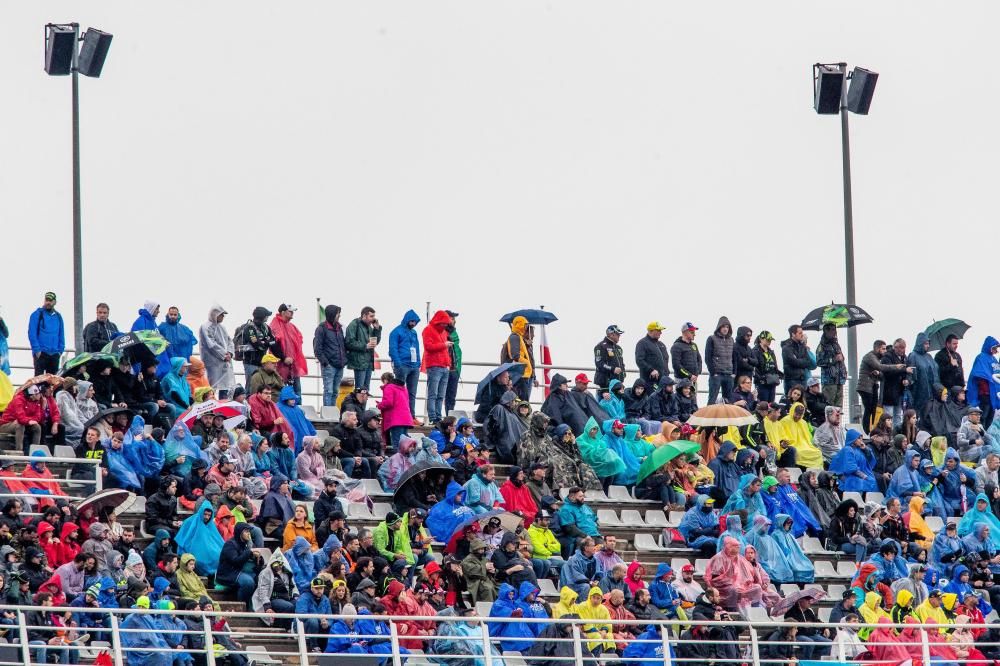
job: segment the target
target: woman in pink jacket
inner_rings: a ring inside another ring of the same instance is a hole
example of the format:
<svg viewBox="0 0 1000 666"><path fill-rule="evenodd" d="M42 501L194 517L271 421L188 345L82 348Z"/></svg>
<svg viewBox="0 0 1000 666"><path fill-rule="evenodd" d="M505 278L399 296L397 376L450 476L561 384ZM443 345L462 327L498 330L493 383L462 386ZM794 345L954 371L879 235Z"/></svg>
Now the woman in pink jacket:
<svg viewBox="0 0 1000 666"><path fill-rule="evenodd" d="M408 434L408 428L412 426L414 421L409 405L409 395L404 382L396 378L392 373L388 372L381 375L383 398L377 405L382 415L382 425L383 431L388 433L389 443L392 449L397 449L399 440L401 436Z"/></svg>

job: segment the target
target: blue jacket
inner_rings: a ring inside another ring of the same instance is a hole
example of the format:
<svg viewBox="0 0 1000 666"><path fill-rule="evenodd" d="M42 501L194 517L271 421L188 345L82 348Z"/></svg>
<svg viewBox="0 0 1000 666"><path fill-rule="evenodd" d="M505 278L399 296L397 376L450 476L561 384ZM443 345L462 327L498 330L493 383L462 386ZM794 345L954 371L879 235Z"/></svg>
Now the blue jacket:
<svg viewBox="0 0 1000 666"><path fill-rule="evenodd" d="M537 586L529 581L523 581L518 589L518 600L515 605L522 610L522 618L547 619L548 617L544 604L539 600L540 590ZM539 636L548 625L544 623L529 623L527 625L535 637ZM534 595L534 600L529 602L526 598L530 595Z"/></svg>
<svg viewBox="0 0 1000 666"><path fill-rule="evenodd" d="M853 491L860 492L877 491L878 487L874 471L877 462L873 453L869 448L861 450L853 444L861 436L855 429L847 430L845 445L830 461L829 471L837 474L839 478L839 486L842 491ZM864 474L867 478L862 479L857 473Z"/></svg>
<svg viewBox="0 0 1000 666"><path fill-rule="evenodd" d="M389 341L389 354L393 365L405 368L420 368L421 362L419 339L415 329L411 329L407 325L409 321L419 323L421 320L415 311L411 309L405 313L400 324L391 331Z"/></svg>
<svg viewBox="0 0 1000 666"><path fill-rule="evenodd" d="M326 595L321 595L319 599L314 596L311 591L307 591L299 596L296 602L295 611L298 614L313 614L332 615L332 611L330 602Z"/></svg>
<svg viewBox="0 0 1000 666"><path fill-rule="evenodd" d="M673 572L671 568L666 562L661 562L658 566L656 574L653 581L649 584L649 591L651 598L651 603L662 611L668 619L676 619L678 606L674 605L674 601L680 598L676 590L664 577Z"/></svg>
<svg viewBox="0 0 1000 666"><path fill-rule="evenodd" d="M597 579L598 575L598 563L592 555L589 559L578 549L565 563L560 572L560 587L564 586L574 588L584 584L589 588L591 582Z"/></svg>
<svg viewBox="0 0 1000 666"><path fill-rule="evenodd" d="M198 342L197 338L187 326L180 323L180 318L179 316L176 324L171 324L166 321L160 323L157 329L159 332L170 344L165 353L171 358L181 357L185 359L189 359L193 353L193 348Z"/></svg>
<svg viewBox="0 0 1000 666"><path fill-rule="evenodd" d="M777 497L780 511L789 515L793 518L793 533L798 537L803 535L810 528L817 533L823 529L806 503L802 501L794 487L790 485L777 485Z"/></svg>
<svg viewBox="0 0 1000 666"><path fill-rule="evenodd" d="M987 336L983 343L980 354L976 357L968 379L966 398L969 406L981 406L979 392L978 380L986 381L989 388L989 398L994 409L1000 408L1000 384L992 377L1000 372L1000 362L990 354L992 348L1000 346L1000 342L992 336Z"/></svg>
<svg viewBox="0 0 1000 666"><path fill-rule="evenodd" d="M714 475L716 486L722 493L727 498L736 492L739 485L742 472L734 460L726 460L724 457L738 448L730 441L723 441L716 457L709 461L708 466Z"/></svg>
<svg viewBox="0 0 1000 666"><path fill-rule="evenodd" d="M932 399L934 384L940 383L939 372L937 364L933 357L923 349L923 344L928 340L925 332L919 332L916 337L913 351L907 357L907 365L915 368L911 381L910 389L913 400L913 405L919 414L926 403Z"/></svg>
<svg viewBox="0 0 1000 666"><path fill-rule="evenodd" d="M143 308L138 311L138 315L139 315L132 325L130 331L135 332L133 331L149 330L158 331L155 317L145 309Z"/></svg>
<svg viewBox="0 0 1000 666"><path fill-rule="evenodd" d="M465 504L478 514L491 511L495 503L505 504L504 498L495 482L487 482L478 471L464 484L465 498Z"/></svg>
<svg viewBox="0 0 1000 666"><path fill-rule="evenodd" d="M499 642L503 650L527 651L533 644L535 635L529 624L520 622L492 622L487 624L491 637L503 639ZM509 618L518 607L517 589L506 583L502 583L499 589L497 598L490 610L490 617L498 617Z"/></svg>
<svg viewBox="0 0 1000 666"><path fill-rule="evenodd" d="M560 519L560 525L564 528L568 525L574 524L584 533L590 536L596 536L600 535L595 514L592 509L585 504L577 506L571 502L567 501L558 511Z"/></svg>
<svg viewBox="0 0 1000 666"><path fill-rule="evenodd" d="M65 336L63 320L61 314L55 310L47 311L40 306L32 314L29 320L28 335L32 353L60 354L65 351Z"/></svg>
<svg viewBox="0 0 1000 666"><path fill-rule="evenodd" d="M663 645L661 633L656 625L649 625L644 632L636 636L636 641L630 642L622 654L624 659L647 660L639 663L664 663ZM671 662L673 658L672 646L670 646Z"/></svg>

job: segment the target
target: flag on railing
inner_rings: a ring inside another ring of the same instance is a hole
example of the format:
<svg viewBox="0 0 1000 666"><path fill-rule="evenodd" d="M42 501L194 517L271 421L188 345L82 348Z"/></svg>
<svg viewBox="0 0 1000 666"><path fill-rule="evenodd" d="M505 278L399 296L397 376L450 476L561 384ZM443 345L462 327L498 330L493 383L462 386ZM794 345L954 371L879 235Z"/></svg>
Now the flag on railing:
<svg viewBox="0 0 1000 666"><path fill-rule="evenodd" d="M318 324L322 324L325 320L325 307L321 303L321 299L317 296L316 301L318 310L317 315L318 313Z"/></svg>
<svg viewBox="0 0 1000 666"><path fill-rule="evenodd" d="M542 365L549 366L552 362L551 355L546 333L546 328L545 324L540 324L540 354ZM544 378L544 394L547 398L550 392L549 383L550 383L549 374L549 368L546 367L543 374Z"/></svg>

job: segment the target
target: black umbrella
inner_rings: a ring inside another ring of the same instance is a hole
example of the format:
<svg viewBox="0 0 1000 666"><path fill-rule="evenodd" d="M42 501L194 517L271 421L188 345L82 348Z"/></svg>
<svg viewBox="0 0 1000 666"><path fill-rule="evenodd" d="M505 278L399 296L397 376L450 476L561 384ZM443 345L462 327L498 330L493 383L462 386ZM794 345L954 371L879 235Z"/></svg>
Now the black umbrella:
<svg viewBox="0 0 1000 666"><path fill-rule="evenodd" d="M820 331L825 324L833 324L838 328L850 327L873 322L873 318L863 309L858 306L849 304L830 304L816 308L807 314L801 323L802 329Z"/></svg>
<svg viewBox="0 0 1000 666"><path fill-rule="evenodd" d="M490 371L479 383L477 387L474 403L481 404L486 396L488 391L493 390L494 380L505 372L518 376L522 375L526 366L522 363L511 362L505 363Z"/></svg>
<svg viewBox="0 0 1000 666"><path fill-rule="evenodd" d="M454 469L446 463L427 461L422 461L415 464L405 471L400 477L393 495L393 503L396 504L397 497L406 486L422 472L440 471L454 475Z"/></svg>
<svg viewBox="0 0 1000 666"><path fill-rule="evenodd" d="M559 320L552 312L540 309L523 309L504 314L499 321L510 324L514 318L520 316L525 317L529 325L545 325Z"/></svg>
<svg viewBox="0 0 1000 666"><path fill-rule="evenodd" d="M119 413L125 413L129 414L130 423L135 413L135 411L127 407L111 407L100 411L93 417L87 421L84 425L85 430L90 427L95 425L107 416L111 415L115 415Z"/></svg>

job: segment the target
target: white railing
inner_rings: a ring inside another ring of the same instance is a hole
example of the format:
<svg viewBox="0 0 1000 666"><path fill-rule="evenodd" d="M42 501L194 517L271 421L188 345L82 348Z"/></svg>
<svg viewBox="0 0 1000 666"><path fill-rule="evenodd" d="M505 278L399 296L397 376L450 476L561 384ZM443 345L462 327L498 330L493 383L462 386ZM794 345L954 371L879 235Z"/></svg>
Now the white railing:
<svg viewBox="0 0 1000 666"><path fill-rule="evenodd" d="M142 659L129 657L144 652L171 654L175 649L158 647L124 647L123 636L149 633L145 630L121 628L124 617L136 613L200 618L196 629L164 629L162 633L199 637L204 648L183 650L204 656L208 666L216 665L216 653L211 647L222 639L239 642L236 650L253 659L270 658L285 663L293 656L302 664L349 664L368 656L328 652L325 660L310 649L314 639L347 638L352 642L369 641L389 642L391 649L388 656L393 664L401 666L405 656L400 649L400 642L421 641L423 655L445 664L457 659L470 659L470 654L440 654L433 650L437 638L457 639L453 636L441 636L441 624L460 622L478 626L478 630L456 640L476 644L480 659L488 666L499 665L503 658L501 642L520 640L515 637L490 636L489 624L568 625L571 633L562 638L524 639L528 641L549 640L559 644L570 644L572 656L545 658L578 666L593 665L595 656L587 644L595 642L616 642L612 635L601 639L586 630L594 621L575 619L555 619L421 616L331 616L273 613L266 617L292 622L288 634L245 627L213 630L212 626L222 613L199 611L18 606L7 609L16 613L16 623L7 627L8 644L0 644L0 666L33 665L31 652L43 645L30 645L29 632L55 631L52 627L28 624L28 612L79 613L102 616L103 627L77 629L81 633L104 633L109 640L97 647L62 643L45 645L49 649L63 649L89 659L106 650L115 666L136 666ZM758 621L737 620L695 621L663 620L644 622L635 620L607 622L617 628L628 626L636 636L652 625L658 630L644 639L627 639L629 645L651 645L655 656L629 659L626 663L705 664L705 659L680 657L679 651L687 644L719 644L713 639L679 639L680 631L695 625L709 631L723 629L735 632L736 641L724 641L736 647L737 657L712 656L711 662L758 665L795 663L768 657L772 647L791 647L801 654L818 646L813 642L783 638L771 640L773 631L790 627L824 630L842 629L842 625L793 623L769 618ZM376 620L388 624L389 634L305 633L305 620L326 620L331 625L346 618L353 620ZM931 644L927 632L939 630L936 625L887 624L852 624L854 631L869 628L917 629L915 639L893 642L919 651L925 664L930 662ZM398 626L415 622L435 624L434 634L422 636L400 635ZM839 645L825 645L834 662L852 662ZM289 649L255 648L254 641L275 642L276 637L290 644ZM263 615L244 612L225 612L223 619L259 618ZM981 650L997 647L997 643L977 641L974 646ZM990 629L991 625L965 624L967 630ZM863 644L872 647L886 644L875 641ZM618 655L608 654L608 658L621 659Z"/></svg>
<svg viewBox="0 0 1000 666"><path fill-rule="evenodd" d="M48 466L54 466L58 469L64 467L68 469L65 477L55 475L50 479L24 478L20 476L8 477L0 477L0 484L8 479L29 483L38 482L57 485L66 496L40 493L0 493L0 506L9 498L21 499L29 510L23 511L21 515L38 515L30 510L42 499L59 499L72 502L86 499L93 494L103 489L103 478L100 459L68 458L47 456L42 460ZM29 464L40 462L38 457L6 453L0 456L0 461ZM77 467L90 467L94 478L69 478L70 471Z"/></svg>

